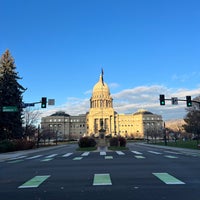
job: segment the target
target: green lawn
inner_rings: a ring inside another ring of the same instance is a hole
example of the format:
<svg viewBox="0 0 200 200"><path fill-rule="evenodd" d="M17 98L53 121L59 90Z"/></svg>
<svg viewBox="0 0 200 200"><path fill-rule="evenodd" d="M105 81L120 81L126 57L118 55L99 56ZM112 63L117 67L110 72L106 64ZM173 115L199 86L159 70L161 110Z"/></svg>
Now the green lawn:
<svg viewBox="0 0 200 200"><path fill-rule="evenodd" d="M81 147L83 148L79 147L75 150L78 151L93 151L97 150L97 147Z"/></svg>
<svg viewBox="0 0 200 200"><path fill-rule="evenodd" d="M191 141L189 140L185 141L179 140L175 142L174 141L170 142L167 142L167 146L171 146L176 147L183 148L198 149L197 141L195 140L191 140ZM165 145L164 142L159 142L161 143L156 143L160 145Z"/></svg>
<svg viewBox="0 0 200 200"><path fill-rule="evenodd" d="M110 150L117 151L128 150L128 147L122 147L118 146L120 147L115 146L111 146L107 148Z"/></svg>

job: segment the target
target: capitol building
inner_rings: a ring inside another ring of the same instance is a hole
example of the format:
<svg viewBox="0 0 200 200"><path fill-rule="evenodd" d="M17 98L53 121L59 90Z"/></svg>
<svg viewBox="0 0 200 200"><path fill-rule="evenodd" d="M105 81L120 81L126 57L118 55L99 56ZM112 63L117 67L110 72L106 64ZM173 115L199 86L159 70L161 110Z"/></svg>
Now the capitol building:
<svg viewBox="0 0 200 200"><path fill-rule="evenodd" d="M99 78L98 82L94 86L92 91L92 95L90 99L90 107L89 111L85 114L80 115L76 116L72 116L63 112L58 112L50 116L43 117L41 121L41 127L42 131L47 131L56 133L59 139L78 139L83 136L91 136L98 137L100 128L104 130L106 136L123 136L127 138L141 138L139 139L147 138L153 134L162 134L163 124L162 116L160 115L154 114L146 110L141 109L134 113L130 114L119 114L114 110L113 105L113 99L110 93L110 89L103 79L103 72Z"/></svg>

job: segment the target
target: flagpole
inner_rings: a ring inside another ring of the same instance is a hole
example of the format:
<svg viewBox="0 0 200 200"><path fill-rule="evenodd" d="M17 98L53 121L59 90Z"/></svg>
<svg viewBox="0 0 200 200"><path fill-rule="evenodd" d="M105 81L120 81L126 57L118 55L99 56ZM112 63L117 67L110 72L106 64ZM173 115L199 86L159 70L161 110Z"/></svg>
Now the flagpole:
<svg viewBox="0 0 200 200"><path fill-rule="evenodd" d="M101 70L101 75L102 87L101 85L102 89L101 101L102 111L102 119L101 128L102 130L104 126L103 115L103 104L104 106L103 101L103 88L104 84L103 75L104 75L103 68Z"/></svg>

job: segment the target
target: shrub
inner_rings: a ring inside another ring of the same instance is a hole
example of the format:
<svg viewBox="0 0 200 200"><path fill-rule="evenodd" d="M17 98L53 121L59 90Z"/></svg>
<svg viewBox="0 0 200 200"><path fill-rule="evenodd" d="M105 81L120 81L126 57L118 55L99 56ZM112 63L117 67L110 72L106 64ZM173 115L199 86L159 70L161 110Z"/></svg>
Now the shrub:
<svg viewBox="0 0 200 200"><path fill-rule="evenodd" d="M21 140L2 140L4 141L0 141L0 152L9 152L13 151L24 150L31 149L35 147L35 142L31 141Z"/></svg>
<svg viewBox="0 0 200 200"><path fill-rule="evenodd" d="M120 145L121 147L125 147L126 145L126 139L125 138L120 136L118 139L119 139Z"/></svg>
<svg viewBox="0 0 200 200"><path fill-rule="evenodd" d="M15 148L15 150L24 150L31 149L35 147L35 142L31 141L23 140L17 140L13 141Z"/></svg>
<svg viewBox="0 0 200 200"><path fill-rule="evenodd" d="M80 138L80 139L78 143L80 148L89 147L95 147L96 146L96 142L94 138L88 137L84 137Z"/></svg>
<svg viewBox="0 0 200 200"><path fill-rule="evenodd" d="M110 142L110 146L118 146L119 145L121 147L125 147L126 145L126 139L124 137L120 136L119 137L115 137L111 138L109 142Z"/></svg>
<svg viewBox="0 0 200 200"><path fill-rule="evenodd" d="M117 137L113 137L108 141L110 142L110 146L118 146L118 138Z"/></svg>
<svg viewBox="0 0 200 200"><path fill-rule="evenodd" d="M0 141L0 152L5 152L14 151L15 149L13 142L8 140L2 140L4 141Z"/></svg>

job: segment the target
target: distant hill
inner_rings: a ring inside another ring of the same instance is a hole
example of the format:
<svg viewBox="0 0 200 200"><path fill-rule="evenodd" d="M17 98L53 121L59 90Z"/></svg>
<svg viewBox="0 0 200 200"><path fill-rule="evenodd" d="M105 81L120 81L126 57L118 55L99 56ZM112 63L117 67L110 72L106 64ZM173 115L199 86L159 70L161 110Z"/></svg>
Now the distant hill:
<svg viewBox="0 0 200 200"><path fill-rule="evenodd" d="M183 130L182 125L185 124L185 123L183 119L177 119L173 120L170 120L165 122L165 127L170 129L174 131L174 132L178 132L182 130Z"/></svg>

